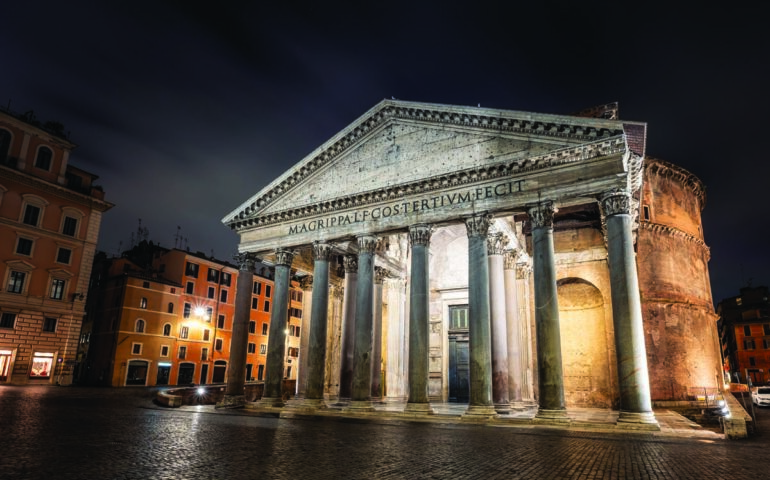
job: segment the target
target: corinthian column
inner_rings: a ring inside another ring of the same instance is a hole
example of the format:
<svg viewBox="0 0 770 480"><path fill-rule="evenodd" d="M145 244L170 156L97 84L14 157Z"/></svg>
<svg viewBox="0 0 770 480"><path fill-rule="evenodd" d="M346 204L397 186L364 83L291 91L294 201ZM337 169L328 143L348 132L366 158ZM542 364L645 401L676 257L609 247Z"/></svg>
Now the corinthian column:
<svg viewBox="0 0 770 480"><path fill-rule="evenodd" d="M600 200L600 205L606 220L612 305L620 395L620 413L617 423L646 424L652 427L656 426L657 422L652 411L643 324L632 232L632 218L630 210L630 195L624 191L612 191L604 194Z"/></svg>
<svg viewBox="0 0 770 480"><path fill-rule="evenodd" d="M382 327L383 281L388 275L387 269L379 267L375 267L374 280L373 329L372 370L371 376L372 380L372 385L371 396L373 401L382 401L382 395L381 381L382 373Z"/></svg>
<svg viewBox="0 0 770 480"><path fill-rule="evenodd" d="M329 293L329 259L334 247L328 243L314 242L313 246L314 266L311 314L309 340L307 350L308 361L307 366L308 370L304 406L319 408L325 408L324 397L324 378L326 354L327 328Z"/></svg>
<svg viewBox="0 0 770 480"><path fill-rule="evenodd" d="M557 290L554 256L553 227L554 206L552 202L544 202L530 209L528 213L532 224L533 258L535 297L535 313L539 390L539 409L536 417L544 421L568 422L565 408Z"/></svg>
<svg viewBox="0 0 770 480"><path fill-rule="evenodd" d="M339 401L349 401L351 397L353 372L353 357L355 337L356 296L358 271L358 261L356 256L350 255L345 255L343 261L345 273L343 295L342 326L340 374Z"/></svg>
<svg viewBox="0 0 770 480"><path fill-rule="evenodd" d="M273 302L269 332L264 391L262 399L257 403L261 406L284 407L282 396L282 384L286 348L285 343L288 313L290 278L291 264L293 260L294 252L289 250L277 249L275 253L276 257Z"/></svg>
<svg viewBox="0 0 770 480"><path fill-rule="evenodd" d="M299 352L299 367L297 381L297 399L304 399L307 385L308 350L311 314L311 303L310 299L313 286L313 276L309 275L301 278L300 283L300 287L303 293L302 298L302 310L301 333Z"/></svg>
<svg viewBox="0 0 770 480"><path fill-rule="evenodd" d="M519 309L517 297L516 270L517 250L508 250L503 255L504 267L503 271L505 294L505 312L507 335L508 384L509 400L515 407L520 408L522 399L521 391L522 375L522 357L520 353L520 328Z"/></svg>
<svg viewBox="0 0 770 480"><path fill-rule="evenodd" d="M490 216L485 213L465 218L469 247L469 276L468 280L469 308L469 369L470 391L469 406L464 415L471 416L493 416L496 412L492 405L492 393L491 380L492 376L489 289L489 272L487 248L487 237L490 224Z"/></svg>
<svg viewBox="0 0 770 480"><path fill-rule="evenodd" d="M350 410L363 411L374 411L371 400L371 365L372 343L373 311L374 254L378 241L377 237L370 235L358 236L358 283L356 293L356 313L353 376Z"/></svg>
<svg viewBox="0 0 770 480"><path fill-rule="evenodd" d="M234 257L239 266L239 270L236 287L235 308L230 355L230 367L228 371L226 391L223 400L215 406L219 408L230 408L243 406L245 402L244 390L245 382L245 366L247 357L248 337L248 327L250 319L250 307L252 295L254 260L253 254L241 253Z"/></svg>
<svg viewBox="0 0 770 480"><path fill-rule="evenodd" d="M508 240L502 233L495 233L487 236L488 257L491 324L492 381L493 399L495 410L499 413L510 413L510 405L508 388L508 346L506 320L506 303L503 267L503 253Z"/></svg>
<svg viewBox="0 0 770 480"><path fill-rule="evenodd" d="M429 266L428 262L431 227L425 224L409 226L409 238L411 246L411 275L409 305L409 369L408 373L409 395L405 411L427 414L433 414L428 398L429 356Z"/></svg>

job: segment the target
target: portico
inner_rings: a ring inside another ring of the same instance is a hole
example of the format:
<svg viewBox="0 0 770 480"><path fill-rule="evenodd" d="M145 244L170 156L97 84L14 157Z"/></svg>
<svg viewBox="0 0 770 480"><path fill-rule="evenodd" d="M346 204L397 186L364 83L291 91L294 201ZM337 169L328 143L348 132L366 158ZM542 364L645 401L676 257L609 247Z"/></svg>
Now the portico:
<svg viewBox="0 0 770 480"><path fill-rule="evenodd" d="M485 418L537 404L539 422L568 422L562 342L559 305L560 257L554 246L554 229L591 215L607 237L605 245L592 244L591 267L608 277L611 306L602 302L615 336L616 368L580 377L567 370L569 379L619 374L609 391L620 411L619 422L656 426L651 407L633 243L646 125L632 122L384 100L222 219L240 235L240 250L276 264L274 303L268 347L265 392L260 404L270 408L282 407L280 384L284 346L283 335L291 275L313 275L310 325L301 334L311 336L300 356L308 359L303 408L324 408L324 399L342 402L351 413L372 411L372 394L406 400L406 413L432 415L431 400L446 401L454 395L467 401L466 417ZM330 317L330 282L343 286L338 323ZM340 354L329 360L337 340ZM381 367L385 372L383 385L378 381Z"/></svg>

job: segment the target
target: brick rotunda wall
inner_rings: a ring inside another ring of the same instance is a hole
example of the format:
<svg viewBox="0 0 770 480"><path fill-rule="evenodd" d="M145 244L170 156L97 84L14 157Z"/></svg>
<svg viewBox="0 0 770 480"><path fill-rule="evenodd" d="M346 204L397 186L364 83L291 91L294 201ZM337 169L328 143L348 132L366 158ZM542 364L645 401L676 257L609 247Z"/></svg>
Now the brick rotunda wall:
<svg viewBox="0 0 770 480"><path fill-rule="evenodd" d="M700 214L705 202L703 186L700 180L684 169L660 160L647 158L644 167L644 185L641 200L637 247L637 258L652 400L684 400L696 389L719 388L720 358L708 268L709 250L703 239Z"/></svg>

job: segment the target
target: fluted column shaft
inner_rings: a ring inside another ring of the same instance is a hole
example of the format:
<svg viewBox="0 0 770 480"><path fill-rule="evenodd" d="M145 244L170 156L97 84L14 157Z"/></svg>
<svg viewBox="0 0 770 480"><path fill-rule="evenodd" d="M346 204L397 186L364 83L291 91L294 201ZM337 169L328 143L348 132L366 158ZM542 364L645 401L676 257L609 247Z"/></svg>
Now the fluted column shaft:
<svg viewBox="0 0 770 480"><path fill-rule="evenodd" d="M329 294L329 260L333 247L330 243L313 242L314 265L311 315L308 347L307 382L305 393L305 399L316 401L320 404L324 397L324 379L326 356L327 329Z"/></svg>
<svg viewBox="0 0 770 480"><path fill-rule="evenodd" d="M358 402L357 405L350 404L355 408L371 408L371 364L372 342L373 311L374 254L377 243L377 237L369 235L357 237L358 243L358 283L356 293L356 314L353 377L351 397L351 402Z"/></svg>
<svg viewBox="0 0 770 480"><path fill-rule="evenodd" d="M431 226L423 224L409 227L409 237L411 248L411 275L409 297L409 368L408 373L409 393L406 410L410 410L430 412L428 394L429 356L429 245L431 234Z"/></svg>
<svg viewBox="0 0 770 480"><path fill-rule="evenodd" d="M556 276L554 258L553 227L554 205L550 202L544 202L529 210L529 215L532 225L535 312L539 394L539 409L538 416L561 416L565 408L559 317Z"/></svg>
<svg viewBox="0 0 770 480"><path fill-rule="evenodd" d="M632 227L633 220L630 213L630 195L623 191L612 191L601 197L600 205L606 217L611 293L620 395L620 414L617 422L642 423L657 424L652 411L641 305L633 244Z"/></svg>
<svg viewBox="0 0 770 480"><path fill-rule="evenodd" d="M339 396L340 400L350 400L352 392L353 366L353 359L355 339L356 298L358 269L357 256L346 255L343 260L345 274L343 296L341 352L340 371L340 383Z"/></svg>
<svg viewBox="0 0 770 480"><path fill-rule="evenodd" d="M286 352L286 331L288 319L288 313L291 264L293 260L294 252L289 250L277 249L276 256L273 303L273 307L269 329L268 348L266 363L266 373L263 397L260 403L277 407L283 406L282 391L284 364Z"/></svg>
<svg viewBox="0 0 770 480"><path fill-rule="evenodd" d="M489 269L488 262L487 237L490 224L490 217L486 214L479 214L465 219L468 237L469 259L468 281L469 305L469 379L470 383L469 406L465 415L494 415L495 411L492 405L492 381L490 315L489 292Z"/></svg>
<svg viewBox="0 0 770 480"><path fill-rule="evenodd" d="M509 375L508 368L508 336L506 322L506 302L503 268L503 253L508 240L502 233L496 233L488 236L487 240L488 254L490 301L491 328L492 378L493 402L497 413L505 413L510 411L508 379Z"/></svg>
<svg viewBox="0 0 770 480"><path fill-rule="evenodd" d="M244 253L236 256L236 260L239 264L239 271L236 285L235 308L233 323L232 340L230 350L230 363L228 371L225 396L244 396L245 366L247 357L248 339L248 327L250 319L250 314L253 280L254 258L249 254Z"/></svg>

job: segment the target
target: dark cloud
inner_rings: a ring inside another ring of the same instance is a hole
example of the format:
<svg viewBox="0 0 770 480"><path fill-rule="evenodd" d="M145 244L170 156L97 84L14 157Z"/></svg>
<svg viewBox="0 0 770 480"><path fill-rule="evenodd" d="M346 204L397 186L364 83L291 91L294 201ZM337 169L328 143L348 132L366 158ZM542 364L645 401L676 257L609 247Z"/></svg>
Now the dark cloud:
<svg viewBox="0 0 770 480"><path fill-rule="evenodd" d="M648 153L686 168L704 181L709 199L703 214L705 235L712 252L711 273L715 299L735 294L752 277L755 284L769 284L770 254L765 247L770 228L764 217L768 162L763 158L764 116L770 109L765 65L769 44L761 16L750 7L698 7L697 11L670 6L662 11L644 4L553 2L481 2L460 4L423 2L364 2L345 8L317 2L302 6L287 2L73 2L18 2L3 8L0 24L1 57L0 102L18 111L34 110L40 119L61 121L78 147L71 162L100 176L109 200L118 205L104 217L100 247L111 252L127 245L141 218L154 240L173 247L178 225L192 250L212 251L223 259L236 249L237 238L218 222L227 213L382 99L387 98L566 114L601 103L619 100L622 118L648 122Z"/></svg>

